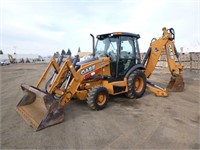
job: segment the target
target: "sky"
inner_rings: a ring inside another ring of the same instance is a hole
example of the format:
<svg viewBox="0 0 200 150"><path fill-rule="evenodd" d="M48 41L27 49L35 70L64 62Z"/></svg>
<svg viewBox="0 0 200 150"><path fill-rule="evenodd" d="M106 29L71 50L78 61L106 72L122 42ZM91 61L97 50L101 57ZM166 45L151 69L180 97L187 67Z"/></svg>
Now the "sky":
<svg viewBox="0 0 200 150"><path fill-rule="evenodd" d="M69 48L74 56L76 54L80 46L81 51L92 52L92 40L90 34L91 32L95 37L99 34L114 32L128 32L140 34L141 38L139 39L140 51L142 52L146 52L153 37L158 38L162 36L162 27L175 28L175 44L179 52L181 47L183 47L184 52L200 52L200 0L0 0L0 48L4 53L9 54L17 53L18 54L38 54L44 56L52 56L56 51L61 52L63 48L66 52Z"/></svg>

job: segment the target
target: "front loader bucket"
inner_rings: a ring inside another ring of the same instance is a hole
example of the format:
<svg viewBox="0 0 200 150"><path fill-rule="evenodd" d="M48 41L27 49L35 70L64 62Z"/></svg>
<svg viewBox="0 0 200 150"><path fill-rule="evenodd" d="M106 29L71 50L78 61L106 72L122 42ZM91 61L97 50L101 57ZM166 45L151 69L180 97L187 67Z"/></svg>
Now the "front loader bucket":
<svg viewBox="0 0 200 150"><path fill-rule="evenodd" d="M167 88L169 91L178 92L182 92L184 89L184 83L183 79L181 75L176 75L178 76L173 77L175 76L172 76L168 84Z"/></svg>
<svg viewBox="0 0 200 150"><path fill-rule="evenodd" d="M61 123L64 119L64 112L63 108L58 101L55 100L51 95L44 92L34 87L24 84L22 84L21 87L25 94L18 104L17 105L17 110L18 112L28 124L29 124L37 131L47 127L51 126L55 124Z"/></svg>

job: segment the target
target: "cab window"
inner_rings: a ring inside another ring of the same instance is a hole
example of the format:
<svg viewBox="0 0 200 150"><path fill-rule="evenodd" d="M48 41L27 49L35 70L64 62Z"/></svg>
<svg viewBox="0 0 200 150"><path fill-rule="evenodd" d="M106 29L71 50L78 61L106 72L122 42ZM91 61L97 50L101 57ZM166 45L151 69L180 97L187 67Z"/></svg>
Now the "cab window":
<svg viewBox="0 0 200 150"><path fill-rule="evenodd" d="M119 54L120 54L118 70L118 74L122 76L124 76L130 68L134 66L137 62L137 59L136 58L139 52L138 46L137 43L137 39L132 37L123 36L121 37L120 38L120 49Z"/></svg>

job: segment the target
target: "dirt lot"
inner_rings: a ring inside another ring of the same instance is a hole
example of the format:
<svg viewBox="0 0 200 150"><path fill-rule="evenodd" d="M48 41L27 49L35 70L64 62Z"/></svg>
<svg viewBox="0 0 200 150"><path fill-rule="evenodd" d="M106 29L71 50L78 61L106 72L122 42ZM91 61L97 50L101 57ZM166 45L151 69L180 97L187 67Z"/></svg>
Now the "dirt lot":
<svg viewBox="0 0 200 150"><path fill-rule="evenodd" d="M1 103L0 107L1 121L0 125L1 139L1 149L75 149L200 149L200 136L199 124L200 114L199 110L200 102L200 72L194 72L184 71L185 88L185 92L175 93L170 93L169 97L165 98L153 96L155 95L147 90L142 98L135 100L126 99L123 95L117 96L112 96L108 105L103 111L92 111L87 105L85 101L72 100L65 108L65 121L62 123L45 129L38 132L34 132L17 113L15 109L16 105L22 97L23 94L20 88L20 83L25 83L35 85L47 64L13 64L15 65L4 66L0 66L1 78ZM160 83L161 86L165 86L169 80L170 75L166 69L157 69L151 79L155 83Z"/></svg>

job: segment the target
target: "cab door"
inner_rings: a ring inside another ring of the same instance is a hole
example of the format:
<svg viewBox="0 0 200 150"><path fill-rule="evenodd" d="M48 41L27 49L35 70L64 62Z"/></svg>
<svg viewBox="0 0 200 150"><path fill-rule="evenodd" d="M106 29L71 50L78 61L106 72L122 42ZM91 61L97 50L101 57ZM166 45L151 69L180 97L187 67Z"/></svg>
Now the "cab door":
<svg viewBox="0 0 200 150"><path fill-rule="evenodd" d="M118 76L120 77L124 77L125 75L131 67L139 63L140 63L140 58L139 49L137 41L137 39L133 37L123 36L121 36L120 39L119 53L118 70Z"/></svg>

